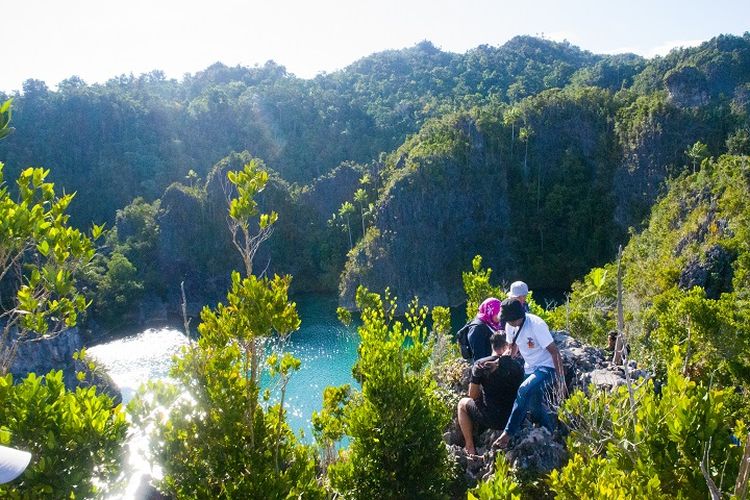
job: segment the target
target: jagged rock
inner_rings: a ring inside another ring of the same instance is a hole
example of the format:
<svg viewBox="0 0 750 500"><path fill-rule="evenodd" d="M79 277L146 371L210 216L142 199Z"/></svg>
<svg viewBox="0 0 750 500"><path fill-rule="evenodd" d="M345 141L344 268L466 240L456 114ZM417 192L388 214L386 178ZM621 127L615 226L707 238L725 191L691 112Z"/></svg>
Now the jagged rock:
<svg viewBox="0 0 750 500"><path fill-rule="evenodd" d="M555 437L544 428L537 428L529 427L522 430L514 439L514 443L506 454L506 458L514 468L522 470L526 473L536 475L545 474L564 465L567 458L567 452L561 440Z"/></svg>
<svg viewBox="0 0 750 500"><path fill-rule="evenodd" d="M733 268L732 264L737 257L734 253L719 244L712 246L704 255L695 257L683 267L679 280L680 289L688 290L699 285L705 289L707 298L718 299L721 293L732 291Z"/></svg>
<svg viewBox="0 0 750 500"><path fill-rule="evenodd" d="M602 388L613 389L626 383L624 375L617 372L618 371L603 369L597 369L586 375L588 376L588 383L592 384L598 388Z"/></svg>
<svg viewBox="0 0 750 500"><path fill-rule="evenodd" d="M89 368L87 360L73 360L73 354L83 348L83 342L78 328L69 328L52 337L46 338L36 338L31 341L21 342L16 355L10 368L10 372L16 380L26 377L30 372L42 376L53 370L63 370L63 378L66 388L72 390L79 386L86 386L95 385L100 392L104 392L112 398L115 405L119 404L122 400L120 390L111 378L105 373L100 370ZM83 380L78 380L77 372L84 372Z"/></svg>
<svg viewBox="0 0 750 500"><path fill-rule="evenodd" d="M709 101L710 97L708 90L708 84L704 74L694 66L685 66L671 71L664 76L664 84L666 88L671 102L680 107L698 107L706 105Z"/></svg>
<svg viewBox="0 0 750 500"><path fill-rule="evenodd" d="M417 151L403 150L401 171L385 187L376 206L372 233L350 253L349 260L342 274L339 288L341 305L353 309L355 290L361 284L378 293L388 287L395 296L404 302L417 295L424 304L459 304L464 300L461 289L461 272L470 267L473 257L478 254L487 256L484 262L487 266L511 273L517 269L516 252L512 252L511 233L507 225L498 223L511 218L506 169L500 167L487 142L486 134L482 132L474 119L467 116L458 116L446 126L465 143L465 153L458 158L452 154L432 155L427 160ZM491 236L477 229L483 227L493 227Z"/></svg>
<svg viewBox="0 0 750 500"><path fill-rule="evenodd" d="M54 336L46 338L31 337L19 343L17 352L10 369L10 373L19 378L24 377L29 373L45 374L54 369L63 370L73 366L72 354L83 347L78 328L69 328Z"/></svg>
<svg viewBox="0 0 750 500"><path fill-rule="evenodd" d="M625 368L610 361L611 355L604 350L593 346L583 344L563 331L552 332L554 340L560 350L566 372L566 379L569 391L576 389L588 390L591 383L599 389L610 390L626 383ZM521 474L532 477L545 474L564 465L567 459L567 452L562 438L557 432L553 435L543 428L535 427L527 420L518 434L511 440L509 448L504 452L510 464ZM492 445L502 432L497 430L487 430L475 435L476 456L468 456L463 448L464 441L455 417L452 423L443 435L447 448L465 472L465 478L470 485L488 479L495 471L494 461L496 454L503 452ZM650 374L638 369L635 361L629 361L628 366L631 379L647 378ZM463 395L467 394L470 368L466 363L460 387L453 387Z"/></svg>

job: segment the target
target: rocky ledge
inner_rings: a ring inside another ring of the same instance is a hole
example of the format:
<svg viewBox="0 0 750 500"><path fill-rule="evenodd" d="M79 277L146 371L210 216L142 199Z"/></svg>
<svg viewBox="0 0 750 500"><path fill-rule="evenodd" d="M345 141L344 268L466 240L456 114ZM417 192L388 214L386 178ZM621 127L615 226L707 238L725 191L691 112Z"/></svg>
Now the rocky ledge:
<svg viewBox="0 0 750 500"><path fill-rule="evenodd" d="M493 446L494 441L500 436L501 430L486 430L474 436L478 455L466 455L463 439L455 415L452 424L443 436L449 451L465 473L465 478L469 486L490 479L495 471L495 457L499 454L504 454L511 467L521 475L528 477L537 477L563 466L567 460L567 452L563 436L558 432L551 434L544 428L534 427L526 420L522 429L512 440L506 451ZM607 351L581 343L564 332L553 332L553 337L562 355L569 392L579 389L589 391L592 387L596 390L610 390L626 383L625 367L613 363ZM464 365L460 383L449 388L457 399L467 394L471 367L463 361ZM649 377L648 373L639 369L632 360L629 365L630 375L633 379Z"/></svg>
<svg viewBox="0 0 750 500"><path fill-rule="evenodd" d="M64 330L58 334L50 337L35 338L21 342L10 369L14 379L24 378L31 372L42 376L52 370L62 370L65 384L68 389L72 390L79 386L97 386L98 390L110 396L115 404L119 404L122 400L120 390L106 373L89 360L77 360L72 356L83 348L83 343L79 329L74 327ZM79 380L77 375L81 371L84 375L83 379Z"/></svg>

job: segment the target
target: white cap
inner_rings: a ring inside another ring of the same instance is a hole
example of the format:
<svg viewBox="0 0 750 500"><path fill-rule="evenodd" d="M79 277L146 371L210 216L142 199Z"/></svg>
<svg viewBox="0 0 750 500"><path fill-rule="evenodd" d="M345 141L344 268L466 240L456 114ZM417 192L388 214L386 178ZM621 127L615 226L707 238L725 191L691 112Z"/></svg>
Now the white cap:
<svg viewBox="0 0 750 500"><path fill-rule="evenodd" d="M521 281L516 281L511 284L510 289L508 296L511 298L515 298L528 295L529 290L528 286L525 282Z"/></svg>
<svg viewBox="0 0 750 500"><path fill-rule="evenodd" d="M31 458L31 453L3 446L0 446L0 484L10 482L16 478L25 470L29 463Z"/></svg>

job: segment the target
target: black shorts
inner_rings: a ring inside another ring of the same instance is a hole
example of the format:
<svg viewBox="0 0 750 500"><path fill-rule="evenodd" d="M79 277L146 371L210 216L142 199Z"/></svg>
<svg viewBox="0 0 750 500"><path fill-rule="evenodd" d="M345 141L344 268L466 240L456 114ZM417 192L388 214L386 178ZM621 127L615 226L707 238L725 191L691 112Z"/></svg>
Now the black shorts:
<svg viewBox="0 0 750 500"><path fill-rule="evenodd" d="M509 412L500 410L494 410L486 406L481 398L480 400L470 400L466 405L467 411L473 423L482 427L497 430L503 430L509 417Z"/></svg>

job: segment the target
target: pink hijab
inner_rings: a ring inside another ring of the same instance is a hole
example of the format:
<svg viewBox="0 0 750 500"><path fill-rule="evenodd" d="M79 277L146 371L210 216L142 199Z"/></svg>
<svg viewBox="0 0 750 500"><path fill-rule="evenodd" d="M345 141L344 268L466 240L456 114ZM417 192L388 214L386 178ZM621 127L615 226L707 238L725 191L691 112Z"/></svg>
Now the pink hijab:
<svg viewBox="0 0 750 500"><path fill-rule="evenodd" d="M501 301L493 297L488 298L479 306L478 311L477 318L489 326L494 330L499 330L500 326L499 322L495 322L495 317L500 312L501 306Z"/></svg>

